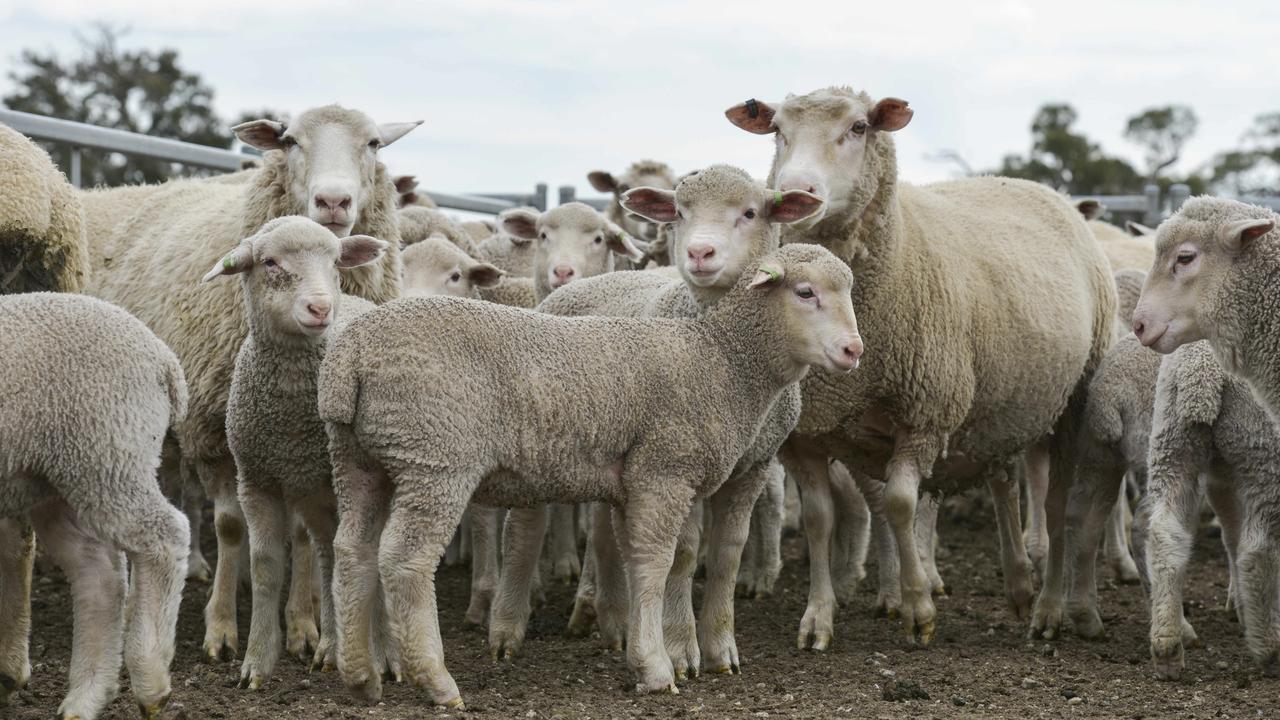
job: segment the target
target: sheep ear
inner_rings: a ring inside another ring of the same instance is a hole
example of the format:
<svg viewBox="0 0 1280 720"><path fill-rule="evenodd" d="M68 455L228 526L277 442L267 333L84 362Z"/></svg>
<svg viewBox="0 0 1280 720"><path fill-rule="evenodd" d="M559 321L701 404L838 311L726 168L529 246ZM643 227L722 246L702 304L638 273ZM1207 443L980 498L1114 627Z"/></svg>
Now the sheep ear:
<svg viewBox="0 0 1280 720"><path fill-rule="evenodd" d="M287 127L284 123L265 119L259 119L235 125L231 128L234 134L244 143L260 150L265 151L283 149L282 136Z"/></svg>
<svg viewBox="0 0 1280 720"><path fill-rule="evenodd" d="M399 175L392 178L396 191L402 194L411 192L417 187L418 183L414 175Z"/></svg>
<svg viewBox="0 0 1280 720"><path fill-rule="evenodd" d="M423 123L420 119L419 121L395 123L386 123L378 125L379 139L382 147L387 147Z"/></svg>
<svg viewBox="0 0 1280 720"><path fill-rule="evenodd" d="M602 193L611 193L616 192L618 185L612 174L606 171L598 170L588 173L587 177L590 183L595 190Z"/></svg>
<svg viewBox="0 0 1280 720"><path fill-rule="evenodd" d="M1131 220L1125 222L1125 230L1131 235L1137 237L1152 235L1156 232L1155 229Z"/></svg>
<svg viewBox="0 0 1280 720"><path fill-rule="evenodd" d="M776 109L767 103L753 98L732 107L725 111L725 115L731 123L740 128L756 134L768 134L776 132L777 128L772 124Z"/></svg>
<svg viewBox="0 0 1280 720"><path fill-rule="evenodd" d="M869 121L872 129L879 131L894 131L899 130L906 126L912 118L914 113L908 106L908 102L897 98L885 98L876 103L869 116Z"/></svg>
<svg viewBox="0 0 1280 720"><path fill-rule="evenodd" d="M505 212L499 219L499 224L502 230L508 234L526 240L533 240L538 236L537 225L540 215L534 211L523 209L516 209Z"/></svg>
<svg viewBox="0 0 1280 720"><path fill-rule="evenodd" d="M1085 220L1090 221L1100 218L1106 212L1106 206L1096 199L1089 198L1077 201L1075 205L1079 213L1083 216Z"/></svg>
<svg viewBox="0 0 1280 720"><path fill-rule="evenodd" d="M387 247L387 242L365 235L350 235L340 241L340 256L336 263L337 268L351 268L367 264L380 258Z"/></svg>
<svg viewBox="0 0 1280 720"><path fill-rule="evenodd" d="M201 279L202 283L208 282L219 276L239 274L249 271L254 263L251 243L246 240L241 242L237 247L222 257Z"/></svg>
<svg viewBox="0 0 1280 720"><path fill-rule="evenodd" d="M781 283L785 276L785 271L779 267L761 265L748 287L755 288L765 286L775 286Z"/></svg>
<svg viewBox="0 0 1280 720"><path fill-rule="evenodd" d="M677 214L674 191L664 189L648 187L632 188L621 196L621 205L627 211L657 223L663 223L672 222L677 218Z"/></svg>
<svg viewBox="0 0 1280 720"><path fill-rule="evenodd" d="M497 284L505 274L502 270L491 264L487 263L478 263L467 270L468 279L472 285L479 287L491 287Z"/></svg>
<svg viewBox="0 0 1280 720"><path fill-rule="evenodd" d="M800 190L782 191L774 190L771 204L768 209L768 217L771 222L788 224L800 221L810 217L819 211L823 207L824 201L819 197L809 192Z"/></svg>
<svg viewBox="0 0 1280 720"><path fill-rule="evenodd" d="M616 225L608 222L606 229L606 242L610 250L616 254L637 262L643 257L643 251L639 249L633 239Z"/></svg>
<svg viewBox="0 0 1280 720"><path fill-rule="evenodd" d="M1245 219L1223 225L1219 231L1219 237L1230 250L1238 251L1254 240L1272 231L1276 225L1273 219Z"/></svg>

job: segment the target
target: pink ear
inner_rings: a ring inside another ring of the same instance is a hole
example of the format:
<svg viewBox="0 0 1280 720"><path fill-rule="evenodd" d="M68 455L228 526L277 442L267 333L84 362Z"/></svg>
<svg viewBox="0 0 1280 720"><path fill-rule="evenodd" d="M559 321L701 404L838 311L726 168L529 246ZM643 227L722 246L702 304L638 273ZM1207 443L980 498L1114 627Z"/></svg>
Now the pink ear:
<svg viewBox="0 0 1280 720"><path fill-rule="evenodd" d="M775 132L777 128L773 125L773 120L776 110L771 105L753 98L732 107L724 112L731 123L740 128L756 134L767 134Z"/></svg>
<svg viewBox="0 0 1280 720"><path fill-rule="evenodd" d="M1247 219L1233 222L1222 226L1220 230L1220 237L1228 247L1237 251L1250 242L1272 231L1276 227L1273 219Z"/></svg>
<svg viewBox="0 0 1280 720"><path fill-rule="evenodd" d="M246 272L253 267L252 243L243 240L237 247L223 257L202 277L201 282L207 282L219 276L232 275Z"/></svg>
<svg viewBox="0 0 1280 720"><path fill-rule="evenodd" d="M499 223L503 231L513 236L527 240L531 240L537 238L537 223L540 215L534 211L522 209L518 209L504 212L500 218Z"/></svg>
<svg viewBox="0 0 1280 720"><path fill-rule="evenodd" d="M287 127L280 122L264 119L260 119L239 124L231 128L240 140L249 145L263 151L283 149L281 138Z"/></svg>
<svg viewBox="0 0 1280 720"><path fill-rule="evenodd" d="M490 287L497 284L505 274L504 272L495 266L488 263L480 263L471 267L466 271L469 279L472 284L478 287Z"/></svg>
<svg viewBox="0 0 1280 720"><path fill-rule="evenodd" d="M884 98L877 103L870 113L869 119L872 129L879 131L895 131L903 128L909 123L914 113L908 106L907 101L895 98Z"/></svg>
<svg viewBox="0 0 1280 720"><path fill-rule="evenodd" d="M785 276L785 272L781 269L768 266L761 266L747 288L755 288L767 285L775 285L780 283Z"/></svg>
<svg viewBox="0 0 1280 720"><path fill-rule="evenodd" d="M671 190L648 187L639 187L628 191L622 195L620 202L623 208L630 212L657 223L665 223L672 222L678 217L675 200L675 192Z"/></svg>
<svg viewBox="0 0 1280 720"><path fill-rule="evenodd" d="M772 199L768 211L769 220L773 222L787 224L796 222L810 217L816 213L822 208L824 201L819 197L806 191L798 190L792 190L784 192L774 190L772 194Z"/></svg>
<svg viewBox="0 0 1280 720"><path fill-rule="evenodd" d="M344 238L340 241L341 251L336 266L343 268L349 268L367 264L381 257L387 246L387 242L365 235L352 235Z"/></svg>
<svg viewBox="0 0 1280 720"><path fill-rule="evenodd" d="M616 191L617 187L617 182L609 172L598 170L589 173L587 177L593 188L599 192L606 193L611 193Z"/></svg>

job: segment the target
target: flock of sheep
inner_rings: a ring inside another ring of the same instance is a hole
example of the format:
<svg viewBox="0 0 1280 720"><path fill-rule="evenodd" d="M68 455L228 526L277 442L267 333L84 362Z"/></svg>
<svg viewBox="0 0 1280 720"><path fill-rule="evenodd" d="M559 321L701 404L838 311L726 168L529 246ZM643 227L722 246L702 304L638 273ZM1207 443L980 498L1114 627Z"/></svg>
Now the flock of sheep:
<svg viewBox="0 0 1280 720"><path fill-rule="evenodd" d="M198 543L203 496L213 501L218 550L205 614L204 652L213 660L242 652L241 685L255 690L268 681L283 651L340 674L354 693L376 701L384 679L413 682L438 706L464 705L443 657L433 575L440 562L472 562L468 623L487 624L492 655L507 659L521 650L545 551L554 576L580 579L569 630L625 652L639 691L668 691L702 671L738 673L734 595L769 595L778 576L788 479L799 489L811 579L797 644L820 651L832 644L835 608L857 588L874 537L881 611L900 619L910 640L928 645L937 630L933 595L946 591L934 553L939 495L985 486L992 496L1009 609L1039 636L1103 634L1094 579L1098 544L1122 577L1142 581L1150 599L1152 657L1158 677L1177 677L1195 632L1182 615L1181 592L1203 496L1219 519L1231 566L1230 596L1253 657L1269 675L1280 671L1280 465L1280 236L1271 211L1224 199L1194 198L1150 235L1135 238L1095 219L1101 208L1025 181L990 176L916 186L898 182L893 136L913 118L906 102L833 87L771 103L751 99L725 112L732 125L771 138L776 151L767 182L720 164L676 178L666 165L647 161L589 178L615 200L604 214L582 204L506 211L493 223L456 223L380 162L379 153L418 123L376 124L360 112L327 105L284 123L262 119L235 127L239 139L266 152L259 167L219 177L77 192L30 140L0 125L0 586L0 705L29 679L30 587L37 544L67 573L76 610L70 684L60 715L90 720L117 695L122 656L142 716L156 717L170 695L176 617L185 578L211 579ZM253 621L242 645L235 620L237 585L249 569ZM692 576L701 564L707 577L701 608L693 609Z"/></svg>

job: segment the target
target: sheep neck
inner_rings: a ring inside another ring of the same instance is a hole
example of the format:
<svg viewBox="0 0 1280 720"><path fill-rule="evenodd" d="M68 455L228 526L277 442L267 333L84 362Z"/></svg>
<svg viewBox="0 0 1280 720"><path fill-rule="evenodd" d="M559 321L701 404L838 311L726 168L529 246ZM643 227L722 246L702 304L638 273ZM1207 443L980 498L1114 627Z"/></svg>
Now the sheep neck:
<svg viewBox="0 0 1280 720"><path fill-rule="evenodd" d="M752 276L747 275L714 306L705 308L701 321L718 346L722 348L735 377L741 385L737 390L767 400L766 406L770 406L779 392L788 385L800 381L808 367L798 362L786 351L792 344L783 326L784 321L775 310L774 296L778 290L766 291L746 287Z"/></svg>
<svg viewBox="0 0 1280 720"><path fill-rule="evenodd" d="M1244 378L1273 418L1280 414L1280 324L1276 310L1276 291L1280 284L1280 242L1264 237L1236 262L1237 266L1247 268L1247 272L1235 272L1236 281L1224 283L1210 315L1214 321L1210 325L1210 343L1220 363L1230 372Z"/></svg>

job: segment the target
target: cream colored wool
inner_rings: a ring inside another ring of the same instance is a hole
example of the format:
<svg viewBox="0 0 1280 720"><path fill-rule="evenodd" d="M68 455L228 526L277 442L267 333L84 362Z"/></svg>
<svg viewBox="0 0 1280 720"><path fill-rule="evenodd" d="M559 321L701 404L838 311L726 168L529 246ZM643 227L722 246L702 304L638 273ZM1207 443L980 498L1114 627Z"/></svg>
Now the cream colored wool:
<svg viewBox="0 0 1280 720"><path fill-rule="evenodd" d="M658 240L658 225L628 213L623 209L619 201L622 194L630 189L643 186L670 190L676 186L677 178L673 170L665 163L653 160L640 160L633 163L622 173L616 176L609 172L596 170L588 174L589 181L597 191L613 194L611 201L605 210L606 218L634 237L650 241Z"/></svg>
<svg viewBox="0 0 1280 720"><path fill-rule="evenodd" d="M45 549L67 574L74 600L74 632L69 689L58 711L62 717L95 718L117 694L122 650L134 696L145 718L158 717L170 693L169 666L174 654L174 635L185 570L189 528L186 518L165 499L156 481L162 441L172 424L181 420L187 408L186 386L177 358L149 329L119 308L82 295L37 293L0 297L0 398L0 520L0 705L29 679L30 580L34 543L19 530L29 517Z"/></svg>
<svg viewBox="0 0 1280 720"><path fill-rule="evenodd" d="M459 223L460 227L468 234L473 242L477 245L487 239L496 232L496 226L493 220L469 220Z"/></svg>
<svg viewBox="0 0 1280 720"><path fill-rule="evenodd" d="M411 205L397 211L402 246L407 247L419 242L432 235L441 235L469 255L475 256L477 248L469 233L458 224L441 211L419 205Z"/></svg>
<svg viewBox="0 0 1280 720"><path fill-rule="evenodd" d="M887 480L886 503L902 561L903 621L909 635L927 642L933 634L935 610L912 532L918 488L966 487L985 479L1007 489L1006 469L1025 449L1051 433L1063 461L1053 463L1051 497L1065 491L1073 465L1064 459L1087 381L1113 342L1116 298L1108 264L1078 212L1056 192L1027 181L982 176L919 187L898 183L894 143L889 132L876 130L877 113L910 117L901 100L874 101L864 92L838 87L790 97L776 107L756 103L761 120L749 119L745 104L729 110L732 121L758 124L757 132L822 126L846 132L857 120L866 123L859 166L846 169L852 181L847 195L828 201L841 207L810 226L783 229L783 243L818 243L846 261L856 276L854 302L869 350L859 372L845 377L814 371L802 383L804 410L794 439L807 455L841 459L853 473ZM1017 511L999 513L1005 574L1011 602L1020 615L1029 611L1030 575L1019 533L1012 531ZM1033 628L1055 635L1062 617L1062 553L1050 551L1050 576L1033 618ZM831 633L831 603L812 604L801 623L801 640ZM1061 539L1060 514L1050 510L1050 541ZM779 149L767 183L777 182Z"/></svg>
<svg viewBox="0 0 1280 720"><path fill-rule="evenodd" d="M418 242L406 246L402 253L404 296L446 294L461 297L479 297L482 290L491 288L502 280L504 273L493 265L479 262L458 246L441 235L431 235Z"/></svg>
<svg viewBox="0 0 1280 720"><path fill-rule="evenodd" d="M0 124L0 294L24 293L42 291L81 292L88 276L89 259L84 230L84 212L74 190L46 153L26 137Z"/></svg>
<svg viewBox="0 0 1280 720"><path fill-rule="evenodd" d="M1098 242L1114 271L1125 270L1149 270L1155 258L1155 247L1150 237L1132 235L1111 224L1101 220L1090 220L1086 223Z"/></svg>
<svg viewBox="0 0 1280 720"><path fill-rule="evenodd" d="M496 229L486 239L477 241L477 251L474 256L479 260L493 264L513 278L524 277L532 278L534 258L537 244L530 239L515 236L502 229L502 221L507 216L521 211L538 212L532 208L514 208L502 211L498 216L495 223Z"/></svg>

